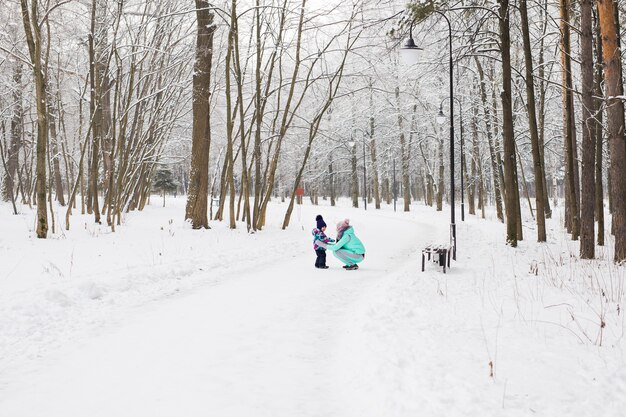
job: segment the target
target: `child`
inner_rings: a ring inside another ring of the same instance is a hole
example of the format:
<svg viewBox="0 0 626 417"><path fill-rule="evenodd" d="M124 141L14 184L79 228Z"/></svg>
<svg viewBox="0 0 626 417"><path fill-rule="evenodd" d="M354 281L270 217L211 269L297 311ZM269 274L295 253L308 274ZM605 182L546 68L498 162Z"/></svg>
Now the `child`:
<svg viewBox="0 0 626 417"><path fill-rule="evenodd" d="M335 242L335 240L330 238L324 234L327 226L322 216L317 214L316 219L316 227L312 231L314 238L314 249L317 256L315 264L315 267L321 269L326 269L330 268L326 264L326 251L323 247L319 246L315 243L318 240L327 244Z"/></svg>

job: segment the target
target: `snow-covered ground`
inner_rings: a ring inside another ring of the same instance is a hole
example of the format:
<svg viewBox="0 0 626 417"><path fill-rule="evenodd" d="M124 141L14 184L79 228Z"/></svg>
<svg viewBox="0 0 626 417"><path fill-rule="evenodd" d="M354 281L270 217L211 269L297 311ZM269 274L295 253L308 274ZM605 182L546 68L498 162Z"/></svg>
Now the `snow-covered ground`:
<svg viewBox="0 0 626 417"><path fill-rule="evenodd" d="M623 416L626 408L626 370L623 311L626 269L612 265L610 251L600 249L600 261L582 261L576 258L578 248L552 219L548 244L537 245L531 223L525 228L526 238L516 250L505 246L503 224L470 216L458 225L458 258L446 275L430 262L422 273L420 250L427 243L448 240L449 213L414 203L411 213L351 208L347 200L332 208L325 200L318 208L307 202L295 209L289 230L279 230L286 204L272 203L267 229L250 236L243 227L233 231L214 221L211 230L193 231L183 221L184 199L169 199L168 207L150 206L142 213L130 213L115 233L80 216L72 217L72 228L44 241L34 238L32 211L13 217L7 204L0 209L0 417L166 416L341 417L430 416ZM316 214L323 214L329 226L348 216L368 251L359 271L345 271L330 254L328 271L315 269L310 231Z"/></svg>

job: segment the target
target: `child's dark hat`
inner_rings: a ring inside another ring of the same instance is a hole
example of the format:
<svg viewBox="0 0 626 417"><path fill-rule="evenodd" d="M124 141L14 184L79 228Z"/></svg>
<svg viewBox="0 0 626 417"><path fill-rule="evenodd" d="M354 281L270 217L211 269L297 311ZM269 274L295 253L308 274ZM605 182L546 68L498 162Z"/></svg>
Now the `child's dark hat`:
<svg viewBox="0 0 626 417"><path fill-rule="evenodd" d="M324 220L322 216L321 215L317 215L316 218L317 225L317 229L321 230L322 227L326 227L327 225Z"/></svg>

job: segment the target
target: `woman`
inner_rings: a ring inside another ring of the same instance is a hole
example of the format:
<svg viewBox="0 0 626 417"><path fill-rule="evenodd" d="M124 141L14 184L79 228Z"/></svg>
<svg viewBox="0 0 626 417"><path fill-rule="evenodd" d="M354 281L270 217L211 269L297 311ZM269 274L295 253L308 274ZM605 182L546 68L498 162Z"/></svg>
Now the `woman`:
<svg viewBox="0 0 626 417"><path fill-rule="evenodd" d="M347 270L353 270L358 269L358 263L362 262L365 256L365 249L363 244L358 237L354 234L354 230L349 223L349 219L345 219L337 224L337 242L334 244L327 244L318 240L316 244L334 252L332 253L344 264L343 268Z"/></svg>

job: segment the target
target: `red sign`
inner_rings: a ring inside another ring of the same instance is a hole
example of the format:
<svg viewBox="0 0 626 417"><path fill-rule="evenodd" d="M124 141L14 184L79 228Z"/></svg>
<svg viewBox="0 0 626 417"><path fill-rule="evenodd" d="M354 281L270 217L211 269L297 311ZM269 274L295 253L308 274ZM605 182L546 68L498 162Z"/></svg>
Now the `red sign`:
<svg viewBox="0 0 626 417"><path fill-rule="evenodd" d="M304 188L297 188L296 191L296 195L299 196L304 196Z"/></svg>

